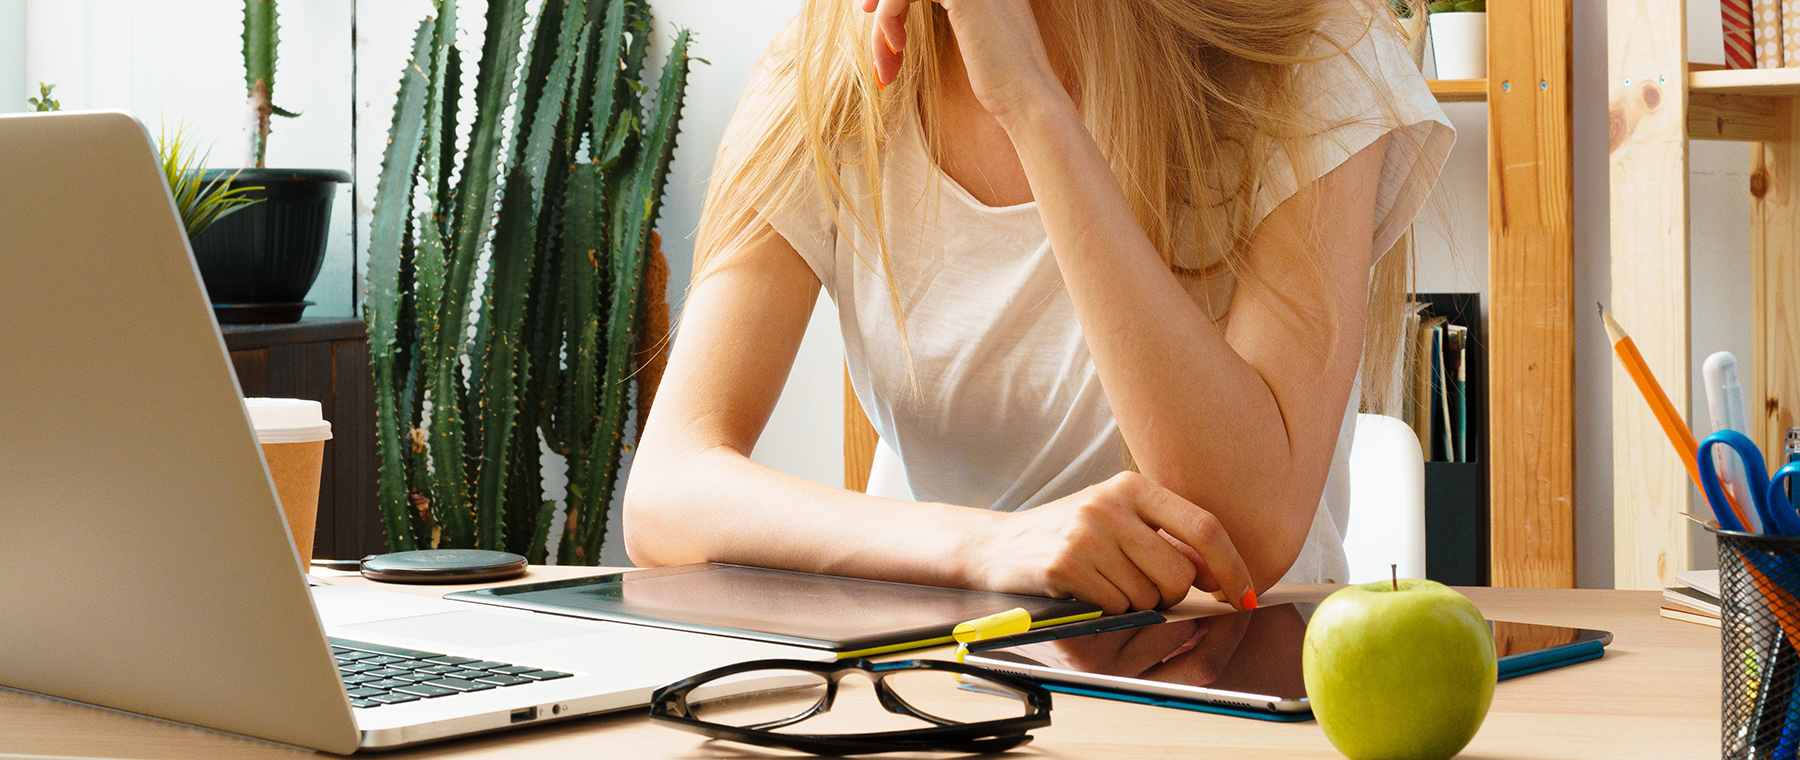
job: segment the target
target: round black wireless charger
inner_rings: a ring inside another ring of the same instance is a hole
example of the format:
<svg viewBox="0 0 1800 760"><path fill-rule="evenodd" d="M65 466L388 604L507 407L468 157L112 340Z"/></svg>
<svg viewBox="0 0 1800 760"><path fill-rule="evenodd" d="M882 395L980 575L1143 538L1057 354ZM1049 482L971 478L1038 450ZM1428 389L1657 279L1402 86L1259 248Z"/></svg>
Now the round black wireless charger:
<svg viewBox="0 0 1800 760"><path fill-rule="evenodd" d="M510 552L461 549L433 549L401 552L368 556L360 562L360 572L365 577L382 582L421 584L475 583L510 579L523 575L527 569L527 558Z"/></svg>

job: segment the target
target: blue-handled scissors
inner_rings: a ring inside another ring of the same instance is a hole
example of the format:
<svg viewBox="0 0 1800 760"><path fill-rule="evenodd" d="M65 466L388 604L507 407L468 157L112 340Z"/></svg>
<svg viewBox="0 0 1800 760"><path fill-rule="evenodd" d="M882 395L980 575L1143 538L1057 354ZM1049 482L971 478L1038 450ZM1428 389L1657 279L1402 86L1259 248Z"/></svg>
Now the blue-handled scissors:
<svg viewBox="0 0 1800 760"><path fill-rule="evenodd" d="M1765 534L1787 536L1800 536L1800 519L1783 486L1788 478L1800 475L1800 462L1791 462L1778 469L1772 481L1767 471L1762 452L1747 436L1732 430L1722 430L1705 439L1700 445L1697 456L1701 485L1720 526L1727 530L1744 532L1745 528L1735 516L1727 499L1710 452L1713 446L1722 443L1732 448L1743 462L1756 513L1762 519Z"/></svg>

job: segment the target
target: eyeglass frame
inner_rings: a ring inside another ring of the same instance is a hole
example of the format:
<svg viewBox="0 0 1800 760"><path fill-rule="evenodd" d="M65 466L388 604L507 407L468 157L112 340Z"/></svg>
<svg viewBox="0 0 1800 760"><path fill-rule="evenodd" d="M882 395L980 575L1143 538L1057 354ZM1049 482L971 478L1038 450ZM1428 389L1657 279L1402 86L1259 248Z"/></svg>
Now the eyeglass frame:
<svg viewBox="0 0 1800 760"><path fill-rule="evenodd" d="M920 659L877 663L861 657L831 663L792 659L762 659L715 668L659 688L651 697L650 718L710 738L833 756L908 751L999 752L1025 744L1033 739L1028 730L1050 725L1051 693L1041 685L1004 673L962 663ZM697 719L687 703L688 693L705 683L758 670L795 670L822 676L827 690L813 706L794 716L747 726L731 726ZM892 673L921 670L938 671L974 677L1014 692L996 696L1019 699L1027 711L1021 716L966 723L940 718L911 705L885 682ZM909 716L933 724L923 728L849 734L776 733L772 730L795 724L829 711L836 698L839 682L851 672L862 672L873 682L878 702L891 713Z"/></svg>

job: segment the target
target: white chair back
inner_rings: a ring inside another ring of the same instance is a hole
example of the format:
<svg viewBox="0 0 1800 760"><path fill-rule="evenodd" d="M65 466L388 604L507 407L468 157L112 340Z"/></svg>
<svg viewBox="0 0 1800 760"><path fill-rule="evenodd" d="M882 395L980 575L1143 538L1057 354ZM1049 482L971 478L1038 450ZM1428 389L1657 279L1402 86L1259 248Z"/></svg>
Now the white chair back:
<svg viewBox="0 0 1800 760"><path fill-rule="evenodd" d="M1355 584L1390 579L1390 565L1397 565L1398 577L1425 578L1425 522L1423 454L1415 432L1401 420L1379 415L1359 414L1350 459L1350 508L1344 546L1350 572L1349 583Z"/></svg>
<svg viewBox="0 0 1800 760"><path fill-rule="evenodd" d="M882 439L876 444L868 483L865 493L880 497L910 501L914 500L901 459Z"/></svg>

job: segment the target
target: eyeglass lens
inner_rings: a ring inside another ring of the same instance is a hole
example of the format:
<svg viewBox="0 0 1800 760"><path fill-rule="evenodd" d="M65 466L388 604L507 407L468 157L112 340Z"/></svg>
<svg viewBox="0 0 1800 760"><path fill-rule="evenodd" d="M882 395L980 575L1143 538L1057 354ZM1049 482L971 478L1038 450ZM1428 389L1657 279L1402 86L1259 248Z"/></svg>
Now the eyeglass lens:
<svg viewBox="0 0 1800 760"><path fill-rule="evenodd" d="M711 723L749 729L816 734L846 734L917 729L937 725L965 724L1022 717L1029 711L1024 700L1014 689L984 679L934 670L895 670L882 674L893 696L906 703L891 710L882 705L873 681L862 673L845 673L833 695L826 675L796 670L766 670L743 675L768 687L736 696L706 699L707 684L699 687L689 696L688 705L694 718ZM923 718L906 714L909 709L929 717Z"/></svg>

